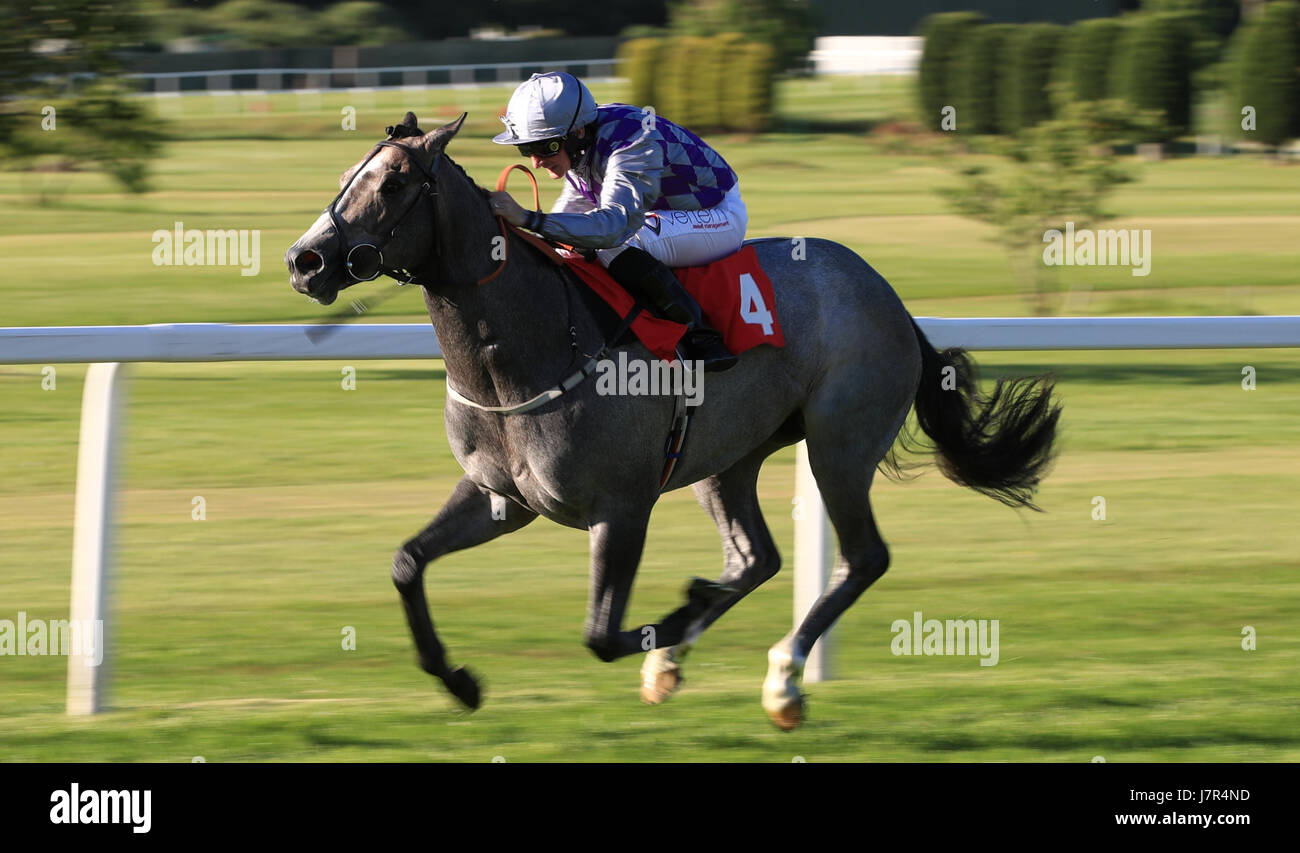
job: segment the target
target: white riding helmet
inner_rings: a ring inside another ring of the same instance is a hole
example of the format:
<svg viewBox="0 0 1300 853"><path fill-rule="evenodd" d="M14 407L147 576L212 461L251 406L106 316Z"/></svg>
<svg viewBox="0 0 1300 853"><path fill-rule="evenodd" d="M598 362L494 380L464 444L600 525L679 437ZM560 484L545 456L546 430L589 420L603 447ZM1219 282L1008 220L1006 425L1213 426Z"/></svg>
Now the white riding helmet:
<svg viewBox="0 0 1300 853"><path fill-rule="evenodd" d="M504 145L518 145L566 136L575 128L584 126L597 119L597 107L594 98L586 86L573 75L566 72L550 72L543 74L535 74L517 87L509 102L506 114L501 118L507 129L492 140Z"/></svg>

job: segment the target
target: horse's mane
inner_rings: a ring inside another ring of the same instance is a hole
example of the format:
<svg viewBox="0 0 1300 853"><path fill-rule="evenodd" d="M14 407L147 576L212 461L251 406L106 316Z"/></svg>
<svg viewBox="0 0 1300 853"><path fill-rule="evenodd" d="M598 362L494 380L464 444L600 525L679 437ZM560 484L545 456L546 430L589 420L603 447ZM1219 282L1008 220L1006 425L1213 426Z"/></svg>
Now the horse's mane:
<svg viewBox="0 0 1300 853"><path fill-rule="evenodd" d="M478 185L468 174L463 167L448 155L446 153L444 148L443 156L450 164L454 166L479 195L486 201L489 199L490 191Z"/></svg>

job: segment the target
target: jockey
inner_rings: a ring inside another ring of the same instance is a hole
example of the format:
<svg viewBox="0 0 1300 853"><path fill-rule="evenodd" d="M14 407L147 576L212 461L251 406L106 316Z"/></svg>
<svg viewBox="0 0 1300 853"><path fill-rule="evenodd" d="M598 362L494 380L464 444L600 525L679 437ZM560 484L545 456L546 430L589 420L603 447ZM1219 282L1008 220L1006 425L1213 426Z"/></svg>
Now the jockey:
<svg viewBox="0 0 1300 853"><path fill-rule="evenodd" d="M491 193L492 211L514 224L561 243L594 251L618 283L669 319L689 327L683 339L685 358L702 361L706 371L727 370L737 359L725 348L720 334L708 325L698 305L669 268L707 264L739 250L746 234L747 210L740 196L737 175L714 150L690 132L654 114L653 109L617 104L598 106L586 86L566 71L534 75L515 90L502 120L508 129L494 138L495 143L517 146L535 169L545 169L553 179L566 179L566 186L549 214L524 210L506 192Z"/></svg>

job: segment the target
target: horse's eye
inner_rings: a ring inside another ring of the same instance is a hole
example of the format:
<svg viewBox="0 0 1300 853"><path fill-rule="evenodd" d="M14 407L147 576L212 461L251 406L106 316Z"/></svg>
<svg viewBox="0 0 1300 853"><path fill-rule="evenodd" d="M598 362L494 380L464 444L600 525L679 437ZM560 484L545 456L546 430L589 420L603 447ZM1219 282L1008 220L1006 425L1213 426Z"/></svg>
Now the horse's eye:
<svg viewBox="0 0 1300 853"><path fill-rule="evenodd" d="M392 195L400 191L402 185L400 181L394 178L390 178L383 183L381 187L381 193L385 195Z"/></svg>

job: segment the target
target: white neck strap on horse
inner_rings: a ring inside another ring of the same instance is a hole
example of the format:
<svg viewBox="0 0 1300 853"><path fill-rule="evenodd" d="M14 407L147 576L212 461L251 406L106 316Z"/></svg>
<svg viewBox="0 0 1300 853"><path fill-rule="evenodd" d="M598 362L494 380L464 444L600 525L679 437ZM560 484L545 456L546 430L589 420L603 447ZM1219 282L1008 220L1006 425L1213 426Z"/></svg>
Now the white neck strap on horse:
<svg viewBox="0 0 1300 853"><path fill-rule="evenodd" d="M578 385L595 372L597 364L597 357L591 357L584 366L552 388L537 395L525 402L512 406L487 406L469 399L454 389L448 376L446 385L448 398L466 406L482 411L505 415L519 414L541 406L560 397Z"/></svg>

